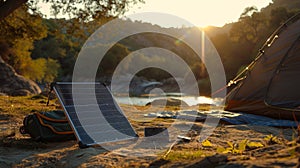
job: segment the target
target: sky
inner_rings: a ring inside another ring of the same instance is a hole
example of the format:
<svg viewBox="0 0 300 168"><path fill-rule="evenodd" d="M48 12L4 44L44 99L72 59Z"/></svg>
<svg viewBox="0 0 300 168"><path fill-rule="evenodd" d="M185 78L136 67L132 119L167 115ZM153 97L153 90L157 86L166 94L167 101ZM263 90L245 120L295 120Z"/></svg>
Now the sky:
<svg viewBox="0 0 300 168"><path fill-rule="evenodd" d="M159 12L171 14L184 19L192 23L193 25L201 27L212 26L218 26L220 27L227 23L229 23L237 21L240 15L246 7L255 6L260 10L262 7L266 7L273 0L145 0L145 4L139 4L129 10L126 14L132 14L142 12ZM179 27L183 25L178 25L177 26L175 22L174 25L163 25L161 26L168 27ZM159 24L161 25L161 21Z"/></svg>
<svg viewBox="0 0 300 168"><path fill-rule="evenodd" d="M145 4L141 3L131 7L125 14L125 16L142 12L152 12L165 13L173 15L183 19L189 22L193 25L201 27L212 26L216 26L220 27L227 23L229 23L237 21L240 15L246 7L255 6L259 9L268 5L273 0L145 0ZM181 27L183 23L176 23L175 21L172 23L165 24L164 20L158 21L160 19L154 19L140 18L135 18L135 19L153 23L153 24L157 24L163 27ZM43 3L40 7L42 12L49 17L49 5Z"/></svg>

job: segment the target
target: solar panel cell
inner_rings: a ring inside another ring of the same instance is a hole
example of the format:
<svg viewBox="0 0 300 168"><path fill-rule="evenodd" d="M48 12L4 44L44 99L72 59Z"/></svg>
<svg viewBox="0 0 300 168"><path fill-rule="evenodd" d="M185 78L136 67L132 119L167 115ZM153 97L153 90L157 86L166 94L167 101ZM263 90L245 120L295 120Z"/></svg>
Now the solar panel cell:
<svg viewBox="0 0 300 168"><path fill-rule="evenodd" d="M80 147L85 147L97 144L101 144L109 142L113 142L125 140L133 139L137 137L136 133L116 102L115 101L112 95L107 87L100 83L57 83L54 85L54 89L61 103L72 126L79 141Z"/></svg>

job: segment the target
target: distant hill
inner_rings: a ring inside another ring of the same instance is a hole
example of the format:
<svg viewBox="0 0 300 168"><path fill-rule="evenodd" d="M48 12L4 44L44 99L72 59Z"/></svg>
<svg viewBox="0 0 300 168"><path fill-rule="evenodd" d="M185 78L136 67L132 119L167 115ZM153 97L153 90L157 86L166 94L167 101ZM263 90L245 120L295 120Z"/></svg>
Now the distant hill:
<svg viewBox="0 0 300 168"><path fill-rule="evenodd" d="M227 80L234 78L239 70L240 70L252 61L258 50L261 45L274 30L291 15L296 11L300 9L300 1L296 0L274 0L268 6L258 11L254 11L256 17L252 17L250 12L247 17L237 22L227 24L221 27L209 26L204 29L206 35L213 44L222 60L225 69ZM122 20L120 25L116 25L100 35L97 40L88 44L87 47L95 47L90 51L96 54L103 51L100 49L107 46L109 42L104 42L108 40L114 41L118 34L122 33L120 27L125 26L133 30L145 30L149 29L168 32L179 35L179 39L157 33L143 33L124 38L120 41L107 52L98 69L98 77L111 75L120 62L127 56L135 51L149 47L157 47L165 49L174 53L179 56L188 64L198 80L203 82L209 85L208 74L202 61L189 46L183 43L184 39L187 38L186 33L190 34L189 38L193 40L198 40L197 43L201 47L201 37L199 41L199 28L195 27L171 28L165 28L149 23L145 23L138 21ZM36 60L44 53L54 53L45 56L58 60L62 67L60 79L66 76L71 77L75 60L82 44L93 30L81 25L76 27L83 30L70 31L63 25L71 25L72 28L75 28L72 20L65 20L49 23L48 27L50 30L58 24L63 24L57 27L62 27L60 36L64 37L52 41L58 41L61 39L62 43L57 42L48 47L51 36L44 40L39 42L40 47L36 45L34 51L40 48L40 53L33 56ZM148 68L137 73L136 75L147 79L160 81L165 80L171 77L167 72L158 69ZM159 62L167 64L169 60L164 58L158 54L154 54L151 56L140 55L138 60L132 61L123 66L125 73L132 67L139 64L139 62L145 61L151 63L157 63ZM283 9L280 11L287 15L283 16L280 13L276 13L276 9ZM239 36L237 40L233 38L233 34ZM257 30L255 35L250 31L254 29ZM100 25L91 25L96 29ZM246 39L249 37L256 40L253 41ZM45 52L44 48L49 49L49 51ZM78 34L87 37L76 36ZM180 69L181 67L175 67L174 68ZM272 10L274 15L271 16ZM60 54L62 56L56 57ZM54 37L56 34L52 34Z"/></svg>
<svg viewBox="0 0 300 168"><path fill-rule="evenodd" d="M230 24L225 24L224 26L220 27L213 26L209 26L204 29L205 33L210 37L216 36L222 34L227 34L229 33L231 28L232 28L232 23L228 23Z"/></svg>

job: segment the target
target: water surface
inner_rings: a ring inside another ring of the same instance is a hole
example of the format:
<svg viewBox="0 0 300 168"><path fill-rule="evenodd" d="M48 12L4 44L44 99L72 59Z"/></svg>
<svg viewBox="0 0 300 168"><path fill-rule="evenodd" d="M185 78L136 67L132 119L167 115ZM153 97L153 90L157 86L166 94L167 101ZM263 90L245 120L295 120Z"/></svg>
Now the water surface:
<svg viewBox="0 0 300 168"><path fill-rule="evenodd" d="M196 105L199 104L205 104L220 105L222 101L222 99L221 98L213 99L208 97L202 96L194 97L196 96L185 96L181 95L181 96L170 94L172 95L164 96L158 96L140 97L131 97L117 96L115 97L116 101L120 104L124 104L135 105L143 106L150 102L154 101L152 100L167 98L171 98L183 100L185 102L190 106Z"/></svg>

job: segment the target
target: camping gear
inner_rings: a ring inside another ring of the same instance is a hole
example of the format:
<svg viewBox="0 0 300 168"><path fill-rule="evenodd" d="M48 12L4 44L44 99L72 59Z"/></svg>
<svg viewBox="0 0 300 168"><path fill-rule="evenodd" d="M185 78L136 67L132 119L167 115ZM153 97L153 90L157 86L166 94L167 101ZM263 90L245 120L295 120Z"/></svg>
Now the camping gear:
<svg viewBox="0 0 300 168"><path fill-rule="evenodd" d="M38 112L26 116L23 121L23 125L20 129L21 134L28 134L36 141L50 141L48 142L61 141L74 140L75 136L65 116L63 111L62 111L56 110L58 111Z"/></svg>
<svg viewBox="0 0 300 168"><path fill-rule="evenodd" d="M89 82L58 82L52 85L55 92L61 104L65 111L79 143L79 147L83 148L95 145L100 145L111 142L117 142L127 140L135 140L138 136L125 116L123 112L114 99L108 88L104 84L96 82L97 83Z"/></svg>
<svg viewBox="0 0 300 168"><path fill-rule="evenodd" d="M144 132L144 136L147 137L153 141L164 142L169 142L169 136L168 129L165 127L145 127Z"/></svg>
<svg viewBox="0 0 300 168"><path fill-rule="evenodd" d="M239 112L239 113L227 111L219 110L210 110L208 111L199 111L195 114L191 113L193 111L178 111L174 117L178 120L198 121L201 122L205 121L208 117L211 118L219 118L221 123L224 124L247 125L267 126L280 127L297 127L298 125L298 121L290 120L276 119L259 115L250 114L244 113ZM159 111L157 116L155 113L149 113L151 117L155 117L155 116L159 118L160 114L160 112ZM145 117L149 117L146 113ZM189 115L185 114L189 113Z"/></svg>
<svg viewBox="0 0 300 168"><path fill-rule="evenodd" d="M155 127L145 127L144 130L144 137L145 137L140 145L144 147L142 148L150 148L157 149L157 148L161 149L167 146L170 142L169 137L169 133L168 128L164 127L157 127L153 126Z"/></svg>
<svg viewBox="0 0 300 168"><path fill-rule="evenodd" d="M228 84L237 84L227 96L226 105L225 109L229 111L256 114L278 119L299 120L300 118L300 59L300 13L290 19L275 31L259 51L258 55L255 59L243 72L244 76L239 75Z"/></svg>
<svg viewBox="0 0 300 168"><path fill-rule="evenodd" d="M187 136L178 135L177 138L178 139L182 142L188 143L186 142L191 142L192 138Z"/></svg>

